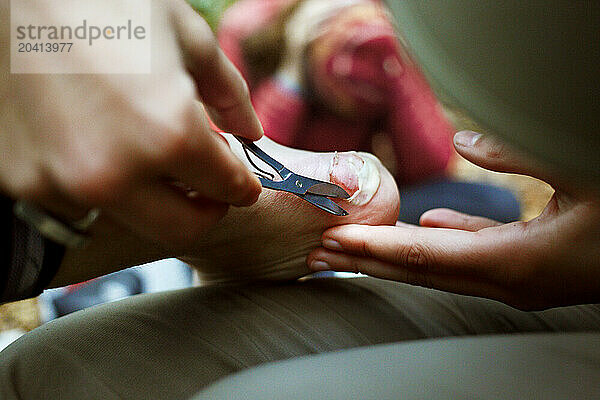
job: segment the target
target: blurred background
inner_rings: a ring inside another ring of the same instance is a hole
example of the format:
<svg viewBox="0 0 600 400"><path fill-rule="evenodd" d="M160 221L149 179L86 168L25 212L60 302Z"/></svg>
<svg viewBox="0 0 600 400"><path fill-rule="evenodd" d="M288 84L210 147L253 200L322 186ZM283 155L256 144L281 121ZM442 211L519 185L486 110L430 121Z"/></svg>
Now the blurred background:
<svg viewBox="0 0 600 400"><path fill-rule="evenodd" d="M553 191L548 185L533 178L489 172L473 165L461 158L453 151L451 139L454 132L465 129L485 132L485 129L435 98L420 70L406 55L395 37L385 9L377 0L187 0L205 18L217 35L224 50L248 81L253 101L268 136L284 145L318 151L364 150L375 153L395 176L401 193L401 221L417 223L419 214L430 208L446 207L507 222L534 218L545 206ZM86 307L142 293L182 288L194 285L193 271L181 261L170 259L132 268L73 286L45 291L40 297L0 306L0 350L24 333L55 318Z"/></svg>

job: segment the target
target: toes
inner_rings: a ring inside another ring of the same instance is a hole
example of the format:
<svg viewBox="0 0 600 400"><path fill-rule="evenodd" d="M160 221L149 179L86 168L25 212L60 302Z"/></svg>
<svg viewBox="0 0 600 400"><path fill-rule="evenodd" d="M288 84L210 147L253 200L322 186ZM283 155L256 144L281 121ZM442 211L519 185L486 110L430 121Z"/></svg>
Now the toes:
<svg viewBox="0 0 600 400"><path fill-rule="evenodd" d="M350 203L359 206L368 203L375 195L380 185L381 179L379 162L375 157L365 153L348 152L346 153L335 153L331 161L329 172L329 181L345 189L351 196L348 200Z"/></svg>

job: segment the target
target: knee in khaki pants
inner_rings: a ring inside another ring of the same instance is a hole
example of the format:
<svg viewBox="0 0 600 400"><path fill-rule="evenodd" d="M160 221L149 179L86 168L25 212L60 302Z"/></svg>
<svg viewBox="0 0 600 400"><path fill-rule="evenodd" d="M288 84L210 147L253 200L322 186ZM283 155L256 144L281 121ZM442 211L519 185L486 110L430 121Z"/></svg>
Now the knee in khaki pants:
<svg viewBox="0 0 600 400"><path fill-rule="evenodd" d="M600 313L596 306L572 307L537 313L524 313L493 301L455 295L369 278L361 279L316 279L282 285L260 285L213 288L197 288L139 296L82 311L49 323L26 335L0 354L0 386L3 398L133 398L189 398L206 386L233 373L268 362L356 347L438 337L493 333L584 330L600 329ZM378 374L375 369L368 374Z"/></svg>

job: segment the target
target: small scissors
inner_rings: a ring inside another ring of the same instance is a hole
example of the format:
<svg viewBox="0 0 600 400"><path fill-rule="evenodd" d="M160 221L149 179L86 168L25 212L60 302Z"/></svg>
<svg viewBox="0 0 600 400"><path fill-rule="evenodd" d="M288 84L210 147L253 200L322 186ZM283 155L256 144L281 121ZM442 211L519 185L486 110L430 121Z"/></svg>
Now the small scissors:
<svg viewBox="0 0 600 400"><path fill-rule="evenodd" d="M351 196L338 185L310 178L293 173L276 160L271 157L262 150L254 143L235 136L237 140L241 143L249 162L261 173L257 173L262 186L266 188L292 193L319 208L325 211L338 216L347 216L347 212L327 197L347 199ZM281 181L276 181L272 179L274 175L259 168L250 158L248 151L252 153L266 164L273 168L282 179ZM263 175L264 174L269 175L270 178Z"/></svg>

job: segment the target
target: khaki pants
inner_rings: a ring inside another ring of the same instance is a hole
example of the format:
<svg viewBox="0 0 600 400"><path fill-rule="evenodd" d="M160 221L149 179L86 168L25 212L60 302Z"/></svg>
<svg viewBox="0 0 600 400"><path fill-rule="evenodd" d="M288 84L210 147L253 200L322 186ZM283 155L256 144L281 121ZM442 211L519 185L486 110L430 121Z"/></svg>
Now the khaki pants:
<svg viewBox="0 0 600 400"><path fill-rule="evenodd" d="M26 335L0 353L0 399L7 399L188 399L196 395L201 398L547 398L547 394L572 398L600 398L600 306L592 305L559 308L540 312L521 312L494 301L451 294L369 278L351 279L315 279L287 284L191 289L139 296L82 311L49 323ZM246 371L206 388L221 378L242 370ZM284 359L289 361L247 369L257 365ZM356 347L361 349L321 354ZM458 339L431 339L463 336Z"/></svg>

